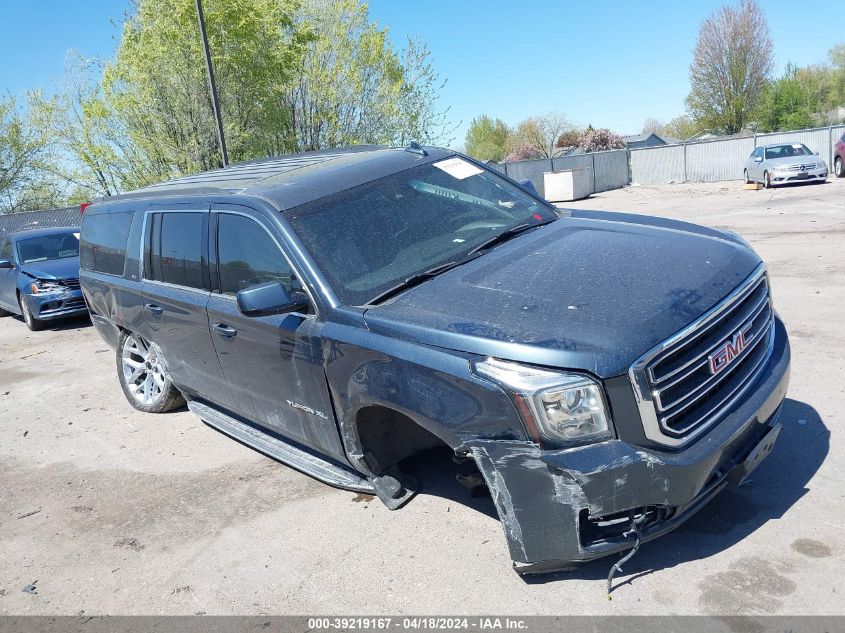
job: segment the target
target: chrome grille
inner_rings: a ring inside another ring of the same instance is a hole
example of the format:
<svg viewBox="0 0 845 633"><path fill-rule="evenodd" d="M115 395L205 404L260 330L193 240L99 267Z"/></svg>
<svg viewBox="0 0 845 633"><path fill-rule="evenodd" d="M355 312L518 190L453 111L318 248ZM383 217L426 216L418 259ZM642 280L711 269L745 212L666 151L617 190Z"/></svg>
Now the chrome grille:
<svg viewBox="0 0 845 633"><path fill-rule="evenodd" d="M72 290L78 290L80 287L80 282L78 278L69 278L61 281L60 283L68 288Z"/></svg>
<svg viewBox="0 0 845 633"><path fill-rule="evenodd" d="M816 169L819 165L816 163L806 163L804 164L800 164L790 165L784 168L785 171L792 172L796 172L807 171Z"/></svg>
<svg viewBox="0 0 845 633"><path fill-rule="evenodd" d="M768 358L773 342L773 315L765 269L762 263L749 278L713 309L686 328L640 358L632 367L630 373L647 436L654 441L670 446L679 446L691 440L720 420L753 383ZM730 344L729 352L732 360L715 370L711 368L711 359L722 360L726 344Z"/></svg>

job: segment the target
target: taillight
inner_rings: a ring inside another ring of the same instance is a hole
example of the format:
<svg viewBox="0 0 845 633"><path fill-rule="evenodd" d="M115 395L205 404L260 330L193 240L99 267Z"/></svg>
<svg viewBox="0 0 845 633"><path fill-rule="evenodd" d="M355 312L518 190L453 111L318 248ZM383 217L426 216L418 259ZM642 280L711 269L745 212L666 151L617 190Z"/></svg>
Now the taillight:
<svg viewBox="0 0 845 633"><path fill-rule="evenodd" d="M84 216L85 210L93 203L87 202L85 202L80 204L80 208L81 214L83 214Z"/></svg>

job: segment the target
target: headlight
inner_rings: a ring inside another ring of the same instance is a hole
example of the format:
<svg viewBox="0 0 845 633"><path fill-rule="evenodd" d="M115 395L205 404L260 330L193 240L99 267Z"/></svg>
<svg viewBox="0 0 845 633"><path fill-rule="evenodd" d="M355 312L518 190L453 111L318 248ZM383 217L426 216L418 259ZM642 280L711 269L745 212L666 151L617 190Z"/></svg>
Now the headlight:
<svg viewBox="0 0 845 633"><path fill-rule="evenodd" d="M54 281L37 280L31 284L30 289L33 294L48 294L61 292L65 290L64 286Z"/></svg>
<svg viewBox="0 0 845 633"><path fill-rule="evenodd" d="M502 385L510 394L531 435L544 437L555 443L569 445L597 442L612 437L611 423L604 400L602 387L589 377L573 373L549 371L515 363L489 358L474 364L476 372ZM538 442L541 437L532 437Z"/></svg>

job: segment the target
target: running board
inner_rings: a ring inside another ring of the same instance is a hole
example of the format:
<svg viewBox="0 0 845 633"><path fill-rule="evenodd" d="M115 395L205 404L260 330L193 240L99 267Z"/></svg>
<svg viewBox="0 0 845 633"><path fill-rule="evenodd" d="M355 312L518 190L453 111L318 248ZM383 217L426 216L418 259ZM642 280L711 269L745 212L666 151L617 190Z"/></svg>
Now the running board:
<svg viewBox="0 0 845 633"><path fill-rule="evenodd" d="M334 487L361 493L375 494L375 490L368 479L349 469L331 463L311 453L296 447L261 431L201 402L189 401L188 408L210 426L260 452L316 479Z"/></svg>

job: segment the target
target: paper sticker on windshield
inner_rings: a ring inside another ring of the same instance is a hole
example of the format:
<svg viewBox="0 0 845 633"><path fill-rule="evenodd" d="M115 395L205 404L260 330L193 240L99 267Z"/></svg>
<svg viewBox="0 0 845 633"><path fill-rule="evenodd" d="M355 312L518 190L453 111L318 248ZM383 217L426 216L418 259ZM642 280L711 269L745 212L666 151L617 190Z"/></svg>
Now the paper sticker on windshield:
<svg viewBox="0 0 845 633"><path fill-rule="evenodd" d="M483 170L468 162L460 158L457 157L433 163L433 166L438 168L457 179L462 180L471 176L479 174L483 172Z"/></svg>

